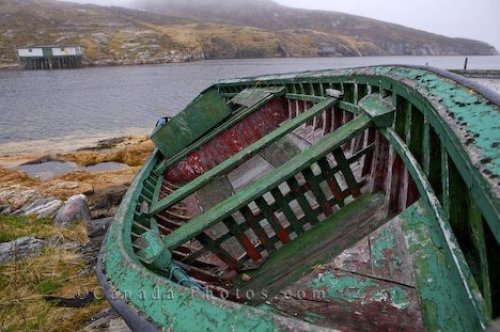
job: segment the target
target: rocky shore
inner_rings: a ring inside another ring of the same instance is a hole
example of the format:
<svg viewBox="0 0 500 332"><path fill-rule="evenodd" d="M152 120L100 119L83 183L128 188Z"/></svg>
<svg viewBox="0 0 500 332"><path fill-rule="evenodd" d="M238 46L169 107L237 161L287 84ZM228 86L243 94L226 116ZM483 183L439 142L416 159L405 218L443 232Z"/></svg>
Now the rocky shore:
<svg viewBox="0 0 500 332"><path fill-rule="evenodd" d="M103 331L128 331L126 326L103 297L95 276L95 266L100 245L116 210L134 175L152 150L153 144L144 137L128 137L99 142L96 146L86 148L79 151L42 156L38 155L10 156L0 157L0 330L38 330L57 331L66 330ZM127 169L93 172L78 170L54 176L46 180L39 179L19 170L19 166L28 162L36 164L54 160L69 161L86 166L111 161L127 164Z"/></svg>

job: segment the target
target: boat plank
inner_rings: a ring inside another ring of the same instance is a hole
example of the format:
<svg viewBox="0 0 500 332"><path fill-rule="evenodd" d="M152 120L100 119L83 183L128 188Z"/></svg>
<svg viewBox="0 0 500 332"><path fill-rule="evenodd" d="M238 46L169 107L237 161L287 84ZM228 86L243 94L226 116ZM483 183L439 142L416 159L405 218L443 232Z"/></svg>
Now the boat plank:
<svg viewBox="0 0 500 332"><path fill-rule="evenodd" d="M400 225L400 220L396 217L386 224L381 227L371 234L369 238L372 269L371 275L376 278L387 280L410 286L415 286L414 278L412 272L411 261Z"/></svg>
<svg viewBox="0 0 500 332"><path fill-rule="evenodd" d="M304 278L300 282L290 287L271 299L270 303L282 312L321 326L347 331L425 331L417 295L415 288L397 284L349 272L336 270L328 264L317 268L312 274Z"/></svg>

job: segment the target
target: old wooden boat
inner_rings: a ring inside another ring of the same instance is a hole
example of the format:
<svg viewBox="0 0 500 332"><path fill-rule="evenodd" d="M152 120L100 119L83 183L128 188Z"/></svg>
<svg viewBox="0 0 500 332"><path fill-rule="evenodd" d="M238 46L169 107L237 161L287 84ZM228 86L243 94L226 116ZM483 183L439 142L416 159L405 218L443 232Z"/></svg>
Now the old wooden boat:
<svg viewBox="0 0 500 332"><path fill-rule="evenodd" d="M176 117L157 127L151 136L157 147L130 187L109 230L99 258L98 277L111 304L134 331L165 329L179 331L370 330L416 331L423 330L462 331L485 330L500 314L500 147L500 97L452 73L426 68L395 66L375 67L314 72L221 81L204 91Z"/></svg>

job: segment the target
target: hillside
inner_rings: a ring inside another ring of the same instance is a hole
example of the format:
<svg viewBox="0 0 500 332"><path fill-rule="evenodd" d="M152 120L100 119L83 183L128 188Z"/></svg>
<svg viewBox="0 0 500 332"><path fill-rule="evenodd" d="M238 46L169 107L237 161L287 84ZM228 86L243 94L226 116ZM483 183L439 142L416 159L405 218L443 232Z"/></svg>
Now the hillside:
<svg viewBox="0 0 500 332"><path fill-rule="evenodd" d="M307 40L313 54L354 56L361 55L458 55L491 54L496 52L493 47L485 43L459 38L451 38L401 26L363 17L336 12L318 11L290 8L268 0L132 0L133 6L152 12L192 17L206 22L228 24L240 26L249 26L270 31L279 36L294 35Z"/></svg>
<svg viewBox="0 0 500 332"><path fill-rule="evenodd" d="M48 0L0 0L0 65L9 65L17 62L14 49L15 45L76 44L83 46L85 57L84 62L91 64L124 64L177 62L206 59L265 57L286 57L384 55L449 55L496 54L496 50L486 43L464 39L454 39L379 21L341 13L292 9L267 0L135 0L134 7L140 10L77 4Z"/></svg>

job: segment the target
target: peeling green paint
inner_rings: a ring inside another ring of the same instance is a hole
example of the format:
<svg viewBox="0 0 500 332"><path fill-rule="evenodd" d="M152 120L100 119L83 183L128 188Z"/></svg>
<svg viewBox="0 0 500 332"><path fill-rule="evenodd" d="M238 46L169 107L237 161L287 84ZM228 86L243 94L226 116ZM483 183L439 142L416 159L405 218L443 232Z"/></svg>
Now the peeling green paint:
<svg viewBox="0 0 500 332"><path fill-rule="evenodd" d="M312 288L326 291L327 297L337 301L346 301L352 303L357 303L364 305L374 302L385 302L399 309L405 309L411 304L407 292L400 286L394 286L381 289L380 285L366 278L355 276L345 276L337 277L327 271L326 273L321 273L311 281Z"/></svg>
<svg viewBox="0 0 500 332"><path fill-rule="evenodd" d="M373 265L377 268L381 268L384 266L384 262L390 259L393 266L397 264L401 258L399 257L390 257L395 247L395 240L394 235L388 228L383 228L380 232L379 237L372 244Z"/></svg>
<svg viewBox="0 0 500 332"><path fill-rule="evenodd" d="M485 158L489 158L492 160L483 166L495 174L500 174L500 151L491 144L495 142L500 142L500 112L492 105L487 104L482 97L473 91L435 74L421 69L402 67L387 67L383 70L379 69L377 73L382 73L402 78L409 78L415 81L417 85L425 89L431 94L437 97L445 107L448 114L475 137L474 144ZM483 120L487 117L488 121Z"/></svg>
<svg viewBox="0 0 500 332"><path fill-rule="evenodd" d="M409 247L416 273L416 280L423 309L424 319L429 330L434 331L438 330L467 331L480 329L477 321L474 317L473 310L470 309L470 300L462 288L460 277L452 269L453 263L450 257L446 255L445 248L446 244L440 232L438 224L421 201L410 207L400 215L402 228Z"/></svg>

